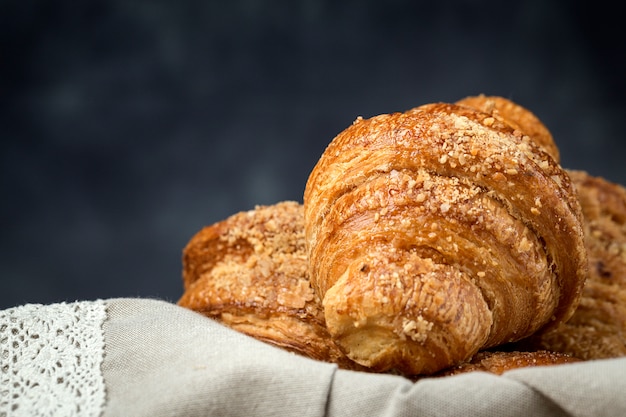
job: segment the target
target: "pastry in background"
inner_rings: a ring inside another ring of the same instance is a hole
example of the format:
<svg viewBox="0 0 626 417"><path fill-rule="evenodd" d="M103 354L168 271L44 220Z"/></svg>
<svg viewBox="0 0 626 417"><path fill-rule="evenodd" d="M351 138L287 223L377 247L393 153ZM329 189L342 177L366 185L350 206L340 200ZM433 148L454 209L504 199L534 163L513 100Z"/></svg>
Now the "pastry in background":
<svg viewBox="0 0 626 417"><path fill-rule="evenodd" d="M524 347L530 349L548 349L569 354L585 360L626 356L626 188L599 177L594 177L583 171L570 170L569 174L578 191L584 217L585 244L587 249L589 265L589 271L580 303L571 319L554 330L530 339Z"/></svg>
<svg viewBox="0 0 626 417"><path fill-rule="evenodd" d="M566 354L542 350L536 351L481 351L468 361L444 370L432 376L447 376L476 371L487 372L500 375L509 370L528 367L558 365L562 364L580 362L581 360Z"/></svg>
<svg viewBox="0 0 626 417"><path fill-rule="evenodd" d="M184 292L178 304L219 321L231 328L263 341L314 359L335 363L345 369L362 369L358 365L346 358L332 341L327 332L319 301L309 283L308 266L304 245L304 232L302 207L299 203L287 201L268 206L259 206L252 210L235 214L224 220L200 230L188 243L183 252L183 272Z"/></svg>

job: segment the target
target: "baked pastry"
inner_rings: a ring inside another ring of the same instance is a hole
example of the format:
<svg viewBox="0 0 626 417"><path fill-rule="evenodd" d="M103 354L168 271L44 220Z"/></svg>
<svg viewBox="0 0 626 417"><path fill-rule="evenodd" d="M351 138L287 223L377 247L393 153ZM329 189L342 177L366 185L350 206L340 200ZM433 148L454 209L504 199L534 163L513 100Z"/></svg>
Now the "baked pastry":
<svg viewBox="0 0 626 417"><path fill-rule="evenodd" d="M235 214L224 220L202 229L189 241L183 252L183 279L185 291L177 304L217 320L234 329L260 340L311 358L336 363L345 369L363 369L347 358L334 344L326 330L320 304L310 285L308 277L308 266L304 244L304 231L302 205L296 202L287 201L268 206L259 206L252 210Z"/></svg>
<svg viewBox="0 0 626 417"><path fill-rule="evenodd" d="M568 176L552 157L524 133L488 114L463 105L434 103L402 113L386 114L366 119L360 118L332 140L309 176L304 193L305 233L312 285L321 299L329 334L349 358L376 371L395 370L407 375L430 374L464 361L483 349L516 340L554 327L570 318L578 303L587 268L580 207Z"/></svg>
<svg viewBox="0 0 626 417"><path fill-rule="evenodd" d="M526 348L537 349L548 349L569 354L586 360L626 356L626 188L599 177L591 176L587 172L570 170L569 174L578 191L584 217L585 244L587 249L589 265L589 272L579 305L571 319L554 330L531 338L532 343L526 344Z"/></svg>
<svg viewBox="0 0 626 417"><path fill-rule="evenodd" d="M536 351L482 351L478 353L468 361L459 364L439 372L435 376L448 376L475 371L487 372L500 375L509 370L527 367L544 366L549 366L570 363L580 362L580 360L569 355L545 350L540 350Z"/></svg>
<svg viewBox="0 0 626 417"><path fill-rule="evenodd" d="M526 108L508 99L498 96L493 96L479 95L477 96L470 96L458 101L457 104L467 106L489 114L496 119L531 137L536 144L540 146L558 163L560 162L560 153L551 133L536 115Z"/></svg>

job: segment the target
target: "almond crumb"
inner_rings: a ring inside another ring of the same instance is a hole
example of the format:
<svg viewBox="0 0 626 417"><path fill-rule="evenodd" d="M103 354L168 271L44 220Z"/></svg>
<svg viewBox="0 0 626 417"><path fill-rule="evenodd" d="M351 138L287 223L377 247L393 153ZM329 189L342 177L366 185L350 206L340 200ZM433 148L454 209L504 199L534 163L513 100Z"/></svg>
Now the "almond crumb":
<svg viewBox="0 0 626 417"><path fill-rule="evenodd" d="M502 181L506 180L506 179L505 175L500 172L497 172L492 175L492 179L495 181Z"/></svg>

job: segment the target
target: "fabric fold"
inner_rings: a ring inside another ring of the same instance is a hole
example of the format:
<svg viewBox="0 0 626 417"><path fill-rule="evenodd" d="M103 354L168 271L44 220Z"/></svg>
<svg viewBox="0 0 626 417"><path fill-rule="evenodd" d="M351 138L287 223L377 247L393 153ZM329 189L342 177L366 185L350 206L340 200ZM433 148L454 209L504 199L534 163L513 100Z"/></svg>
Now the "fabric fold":
<svg viewBox="0 0 626 417"><path fill-rule="evenodd" d="M476 372L441 378L425 378L415 383L406 380L402 381L393 376L358 374L339 371L334 380L328 415L333 417L373 415L389 417L396 416L444 417L451 416L496 416L500 417L533 415L549 417L568 416L566 412L525 385L500 376L481 372Z"/></svg>
<svg viewBox="0 0 626 417"><path fill-rule="evenodd" d="M597 360L551 367L535 368L521 368L507 372L504 377L509 380L525 385L540 395L551 400L570 415L578 417L589 416L626 416L626 358L611 359Z"/></svg>
<svg viewBox="0 0 626 417"><path fill-rule="evenodd" d="M278 349L231 330L201 315L165 302L154 300L113 299L108 302L109 319L104 326L107 352L103 366L109 396L104 416L189 416L208 415L251 416L323 416L333 375L336 369L335 365L319 363Z"/></svg>

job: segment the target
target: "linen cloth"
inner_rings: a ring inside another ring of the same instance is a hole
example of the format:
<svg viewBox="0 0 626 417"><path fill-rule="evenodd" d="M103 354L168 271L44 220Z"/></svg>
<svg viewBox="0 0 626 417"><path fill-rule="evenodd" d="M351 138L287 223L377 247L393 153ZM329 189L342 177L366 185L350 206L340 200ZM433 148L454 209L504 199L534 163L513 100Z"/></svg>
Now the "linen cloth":
<svg viewBox="0 0 626 417"><path fill-rule="evenodd" d="M229 329L210 319L162 300L125 298L47 305L28 305L0 311L0 416L215 416L459 416L611 416L626 415L626 358L512 370L501 376L477 372L442 378L425 378L414 383L400 376L371 374L337 369L335 365L307 359L263 343Z"/></svg>

